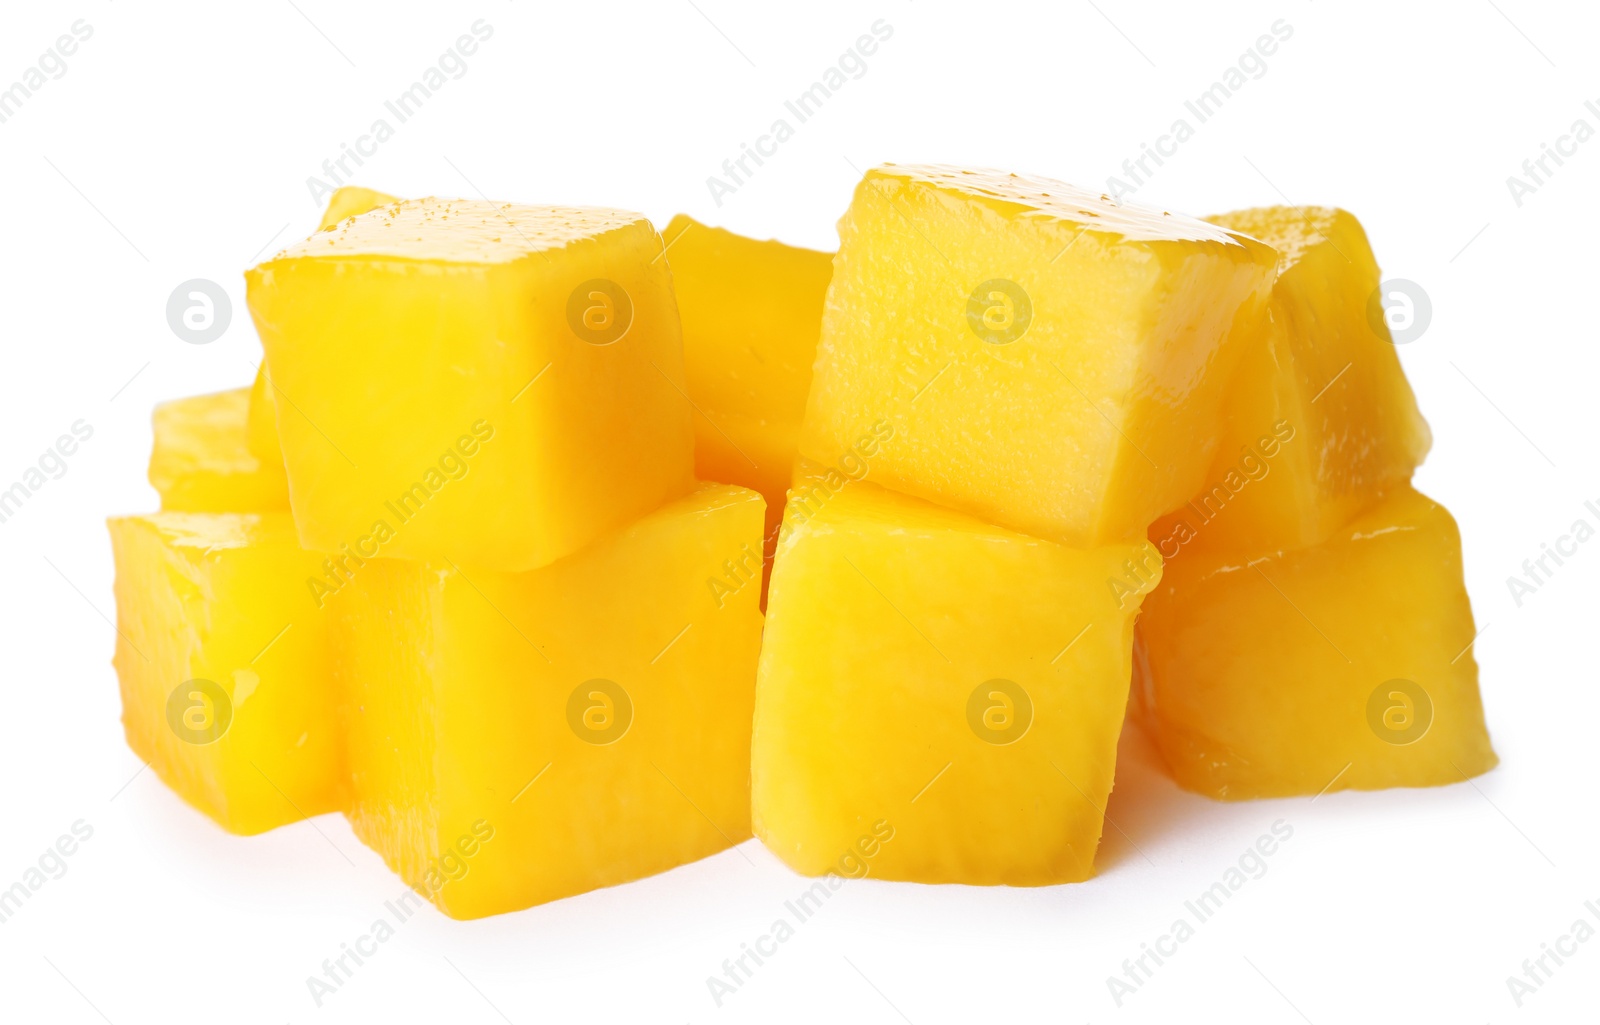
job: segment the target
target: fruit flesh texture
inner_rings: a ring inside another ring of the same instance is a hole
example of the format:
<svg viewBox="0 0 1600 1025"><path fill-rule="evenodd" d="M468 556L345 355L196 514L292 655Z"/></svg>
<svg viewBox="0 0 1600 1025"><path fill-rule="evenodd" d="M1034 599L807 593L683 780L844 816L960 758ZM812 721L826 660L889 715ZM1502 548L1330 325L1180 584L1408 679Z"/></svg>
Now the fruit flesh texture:
<svg viewBox="0 0 1600 1025"><path fill-rule="evenodd" d="M702 479L734 483L760 491L767 501L769 537L775 542L810 384L826 291L832 270L832 254L744 237L724 229L705 226L682 214L674 217L663 234L674 279L683 332L688 393L695 406L696 474Z"/></svg>
<svg viewBox="0 0 1600 1025"><path fill-rule="evenodd" d="M147 477L160 495L162 510L201 512L287 511L290 502L282 463L261 459L251 450L249 425L250 389L239 389L179 399L157 405L153 415L154 441Z"/></svg>
<svg viewBox="0 0 1600 1025"><path fill-rule="evenodd" d="M359 837L451 917L474 919L649 875L713 853L749 837L749 741L755 670L762 621L758 606L762 498L743 488L707 485L568 559L525 574L465 571L448 566L380 559L358 569L337 607L345 617L339 669L353 700L350 754L355 795L349 815ZM589 720L568 718L571 694L595 680L613 680L632 701L631 723L619 739L600 745L581 723L603 726L607 701L579 694ZM460 877L434 886L427 877L451 851L468 867ZM475 828L494 836L464 859L458 842Z"/></svg>
<svg viewBox="0 0 1600 1025"><path fill-rule="evenodd" d="M1256 237L1280 251L1280 271L1265 318L1242 325L1244 355L1229 390L1221 442L1205 482L1190 503L1153 527L1150 536L1169 558L1182 546L1252 554L1320 543L1396 487L1406 483L1427 454L1432 437L1400 365L1386 321L1372 313L1371 301L1379 288L1380 272L1362 227L1353 215L1333 208L1275 207L1241 211L1213 218L1221 226Z"/></svg>
<svg viewBox="0 0 1600 1025"><path fill-rule="evenodd" d="M306 577L320 573L321 555L301 551L288 513L161 513L108 520L115 558L119 639L114 660L120 683L125 733L130 746L178 794L232 833L251 834L342 807L345 771L331 683L330 617L307 596ZM180 723L202 730L232 714L221 737L205 744L184 739L169 717L169 694L187 686L179 700L195 707ZM227 697L220 701L191 685L196 679L213 681Z"/></svg>
<svg viewBox="0 0 1600 1025"><path fill-rule="evenodd" d="M1331 538L1313 547L1249 558L1199 551L1168 561L1166 577L1147 599L1139 630L1142 650L1134 703L1181 786L1222 800L1312 794L1333 790L1450 784L1487 771L1498 763L1488 740L1470 644L1476 633L1463 579L1459 531L1447 510L1404 485ZM1401 745L1407 714L1421 722L1420 701L1393 696L1393 680L1413 681L1428 695L1432 716L1421 738ZM1379 699L1392 718L1368 711L1378 688L1388 686Z"/></svg>
<svg viewBox="0 0 1600 1025"><path fill-rule="evenodd" d="M377 543L384 557L445 559L470 566L517 571L545 565L693 488L692 439L675 302L658 235L640 215L593 208L530 207L426 198L374 209L300 243L247 273L250 306L265 348L296 521L305 547L330 551ZM590 323L627 329L605 345L586 341L576 329ZM621 291L611 300L591 284L601 278Z"/></svg>
<svg viewBox="0 0 1600 1025"><path fill-rule="evenodd" d="M873 469L878 482L1018 531L1082 547L1143 537L1150 521L1182 504L1199 486L1214 450L1222 392L1240 352L1232 323L1258 314L1266 299L1276 257L1267 246L1203 222L1124 205L1048 180L947 168L890 166L868 172L843 220L800 447L803 456L830 464L877 420L888 420L897 435ZM1001 278L1018 285L1032 309L1025 319L1023 300L989 284ZM1027 329L1008 342L1004 326Z"/></svg>
<svg viewBox="0 0 1600 1025"><path fill-rule="evenodd" d="M874 877L935 883L1042 885L1090 877L1127 699L1134 622L1141 596L1161 574L1159 555L1144 541L1080 551L990 526L959 513L803 463L786 515L772 580L758 682L752 761L754 831L777 856L803 875L852 874L862 860ZM992 744L972 723L969 702L976 700L994 727L1027 725L1019 740ZM1016 697L991 683L1012 680L1031 701L1031 716ZM893 832L868 858L861 840Z"/></svg>
<svg viewBox="0 0 1600 1025"><path fill-rule="evenodd" d="M264 462L281 466L283 462L282 448L278 438L273 394L265 360L259 364L250 392L248 423L248 443L251 452ZM399 202L398 198L382 192L358 186L343 186L336 190L330 198L318 227L318 231L329 231L343 221L383 205Z"/></svg>

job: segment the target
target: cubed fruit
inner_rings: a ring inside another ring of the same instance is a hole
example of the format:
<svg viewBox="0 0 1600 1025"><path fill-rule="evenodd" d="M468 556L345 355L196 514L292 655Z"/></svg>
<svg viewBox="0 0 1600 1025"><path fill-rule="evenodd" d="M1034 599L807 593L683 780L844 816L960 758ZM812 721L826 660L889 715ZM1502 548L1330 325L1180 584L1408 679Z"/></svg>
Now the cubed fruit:
<svg viewBox="0 0 1600 1025"><path fill-rule="evenodd" d="M179 795L233 833L251 834L342 807L345 775L337 707L331 684L330 613L321 610L308 592L307 579L322 575L324 556L301 551L288 513L161 513L108 520L114 552L118 639L114 661L120 682L125 733L130 747Z"/></svg>
<svg viewBox="0 0 1600 1025"><path fill-rule="evenodd" d="M1186 788L1221 799L1317 794L1326 790L1441 785L1484 773L1498 763L1487 736L1471 645L1476 633L1464 585L1459 532L1447 510L1403 485L1319 546L1246 558L1197 551L1169 561L1165 577L1145 602L1135 707L1152 731L1177 781Z"/></svg>
<svg viewBox="0 0 1600 1025"><path fill-rule="evenodd" d="M343 221L378 207L399 202L398 198L379 191L357 186L344 186L334 190L317 230L326 231L337 226Z"/></svg>
<svg viewBox="0 0 1600 1025"><path fill-rule="evenodd" d="M278 438L273 395L265 361L259 364L256 376L249 392L247 419L247 446L250 452L264 463L269 463L282 467L283 461L282 449Z"/></svg>
<svg viewBox="0 0 1600 1025"><path fill-rule="evenodd" d="M682 324L688 392L695 405L696 474L703 479L735 483L761 491L768 503L769 536L774 537L793 467L797 432L804 415L833 254L747 238L721 228L707 227L682 214L673 218L663 235L671 266Z"/></svg>
<svg viewBox="0 0 1600 1025"><path fill-rule="evenodd" d="M250 446L249 410L251 389L241 388L223 392L180 399L158 404L153 415L154 441L147 477L160 495L162 510L204 512L286 511L290 506L283 464L258 457Z"/></svg>
<svg viewBox="0 0 1600 1025"><path fill-rule="evenodd" d="M1258 316L1269 292L1276 255L1267 245L1201 221L1109 201L1063 183L986 171L890 165L868 172L842 221L800 449L810 459L831 464L874 422L887 419L896 436L872 467L875 481L972 514L988 522L1083 548L1143 537L1151 520L1178 507L1198 489L1214 452L1221 398L1240 351L1234 320Z"/></svg>
<svg viewBox="0 0 1600 1025"><path fill-rule="evenodd" d="M693 488L693 445L675 300L660 238L644 217L620 211L426 199L380 207L314 235L247 273L249 301L266 353L296 522L305 547L330 551L378 537L384 557L448 559L468 566L517 571L543 566Z"/></svg>
<svg viewBox="0 0 1600 1025"><path fill-rule="evenodd" d="M356 831L395 871L452 917L474 919L649 875L710 854L749 838L749 748L754 681L762 624L758 604L762 499L757 493L733 486L707 485L582 551L539 570L515 574L383 559L353 568L335 606L344 617L340 674L354 695L350 755L355 796L350 816Z"/></svg>
<svg viewBox="0 0 1600 1025"><path fill-rule="evenodd" d="M1081 550L1017 534L865 482L852 482L840 471L806 468L791 495L772 578L758 683L752 758L752 801L755 834L780 858L802 874L840 873L862 862L874 877L935 883L1038 885L1082 880L1091 876L1128 693L1134 621L1142 596L1160 576L1161 562L1152 545L1140 541Z"/></svg>
<svg viewBox="0 0 1600 1025"><path fill-rule="evenodd" d="M1365 233L1356 218L1343 210L1311 207L1276 207L1241 211L1212 219L1221 226L1259 238L1280 252L1280 270L1266 316L1240 326L1245 351L1229 389L1222 440L1206 480L1186 506L1154 525L1150 535L1168 557L1187 545L1246 554L1320 543L1409 478L1430 448L1431 436L1402 370L1387 325L1375 303L1381 277Z"/></svg>

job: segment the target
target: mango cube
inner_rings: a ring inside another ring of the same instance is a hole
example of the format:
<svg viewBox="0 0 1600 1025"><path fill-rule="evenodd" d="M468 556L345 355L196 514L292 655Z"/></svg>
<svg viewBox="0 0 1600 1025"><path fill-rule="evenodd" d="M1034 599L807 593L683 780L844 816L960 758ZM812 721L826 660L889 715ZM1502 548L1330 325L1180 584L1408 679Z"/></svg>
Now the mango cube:
<svg viewBox="0 0 1600 1025"><path fill-rule="evenodd" d="M1265 317L1241 325L1245 351L1230 387L1222 439L1207 479L1187 505L1152 528L1151 537L1169 558L1185 544L1247 554L1319 543L1410 478L1431 446L1431 434L1402 370L1385 320L1373 313L1381 276L1365 233L1356 218L1343 210L1312 207L1274 207L1248 210L1212 218L1216 223L1266 242L1280 252L1280 271Z"/></svg>
<svg viewBox="0 0 1600 1025"><path fill-rule="evenodd" d="M1325 790L1444 785L1486 772L1497 764L1486 730L1471 645L1477 634L1463 580L1460 536L1447 510L1404 485L1320 545L1246 558L1198 550L1169 561L1162 582L1146 600L1140 631L1142 654L1135 704L1181 786L1220 799L1316 794Z"/></svg>
<svg viewBox="0 0 1600 1025"><path fill-rule="evenodd" d="M571 557L528 573L502 573L395 560L375 560L355 568L334 606L343 618L339 671L352 700L350 751L354 797L349 815L355 830L396 872L454 918L472 918L508 911L652 874L715 852L749 838L749 748L755 669L763 621L758 607L762 498L740 487L708 485Z"/></svg>
<svg viewBox="0 0 1600 1025"><path fill-rule="evenodd" d="M120 681L125 732L129 745L180 796L233 833L251 834L342 807L345 774L337 706L332 689L331 615L319 609L307 593L306 578L321 572L322 556L301 550L288 513L161 513L108 520L115 558L118 641L114 661Z"/></svg>
<svg viewBox="0 0 1600 1025"><path fill-rule="evenodd" d="M955 508L1008 528L1083 548L1142 537L1151 521L1179 506L1199 488L1214 451L1223 391L1242 349L1234 323L1258 317L1269 291L1277 255L1260 242L1197 220L1123 204L1045 179L941 167L888 165L868 171L843 219L800 446L803 456L830 465L878 420L888 421L896 436L873 464L873 479L888 487Z"/></svg>
<svg viewBox="0 0 1600 1025"><path fill-rule="evenodd" d="M798 431L805 410L827 287L832 273L832 254L744 237L724 229L706 226L682 214L674 217L663 234L680 311L689 395L695 405L696 475L703 479L734 483L760 491L767 500L769 534L774 538L793 467Z"/></svg>
<svg viewBox="0 0 1600 1025"><path fill-rule="evenodd" d="M314 235L247 273L249 303L265 348L296 523L305 547L336 552L345 546L388 557L446 560L470 566L517 572L548 564L692 489L692 434L675 300L660 238L643 216L612 210L424 199L382 206Z"/></svg>
<svg viewBox="0 0 1600 1025"><path fill-rule="evenodd" d="M289 503L287 483L281 460L262 459L252 450L250 432L251 389L239 389L180 399L157 405L153 415L154 441L147 477L160 495L162 510L201 512L288 511Z"/></svg>
<svg viewBox="0 0 1600 1025"><path fill-rule="evenodd" d="M272 463L280 467L283 463L282 449L277 433L274 401L266 365L264 360L258 367L256 376L249 391L246 431L248 450L264 463Z"/></svg>
<svg viewBox="0 0 1600 1025"><path fill-rule="evenodd" d="M1081 551L1012 532L832 471L807 468L791 497L773 571L758 681L752 760L752 800L755 835L796 871L817 876L869 854L866 872L880 879L1039 886L1090 877L1128 695L1134 622L1142 596L1161 576L1161 560L1143 540Z"/></svg>

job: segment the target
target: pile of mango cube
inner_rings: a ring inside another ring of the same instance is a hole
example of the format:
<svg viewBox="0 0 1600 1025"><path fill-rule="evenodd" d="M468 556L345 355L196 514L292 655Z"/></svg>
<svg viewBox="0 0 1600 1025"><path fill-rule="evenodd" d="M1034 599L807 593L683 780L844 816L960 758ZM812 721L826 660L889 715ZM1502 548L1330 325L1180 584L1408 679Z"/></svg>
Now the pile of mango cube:
<svg viewBox="0 0 1600 1025"><path fill-rule="evenodd" d="M1339 209L1274 207L1201 220L1126 205L1047 179L948 167L883 165L859 182L832 255L749 239L678 216L662 233L633 212L338 192L317 233L247 272L249 306L266 355L253 387L158 406L150 471L163 511L113 519L123 719L129 744L176 792L227 829L245 835L334 810L411 886L459 919L495 914L653 874L756 837L794 870L927 882L1042 885L1090 878L1125 721L1149 733L1179 785L1220 800L1453 783L1494 767L1479 697L1458 531L1449 513L1409 485L1431 442L1382 317L1379 270L1356 218Z"/></svg>

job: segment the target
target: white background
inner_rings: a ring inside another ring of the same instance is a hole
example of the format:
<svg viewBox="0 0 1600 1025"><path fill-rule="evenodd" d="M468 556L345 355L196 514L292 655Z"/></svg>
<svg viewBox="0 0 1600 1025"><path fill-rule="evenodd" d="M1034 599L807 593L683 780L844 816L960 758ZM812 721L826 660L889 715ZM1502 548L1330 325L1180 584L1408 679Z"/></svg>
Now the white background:
<svg viewBox="0 0 1600 1025"><path fill-rule="evenodd" d="M882 0L774 6L718 0L600 3L345 4L329 0L159 4L7 4L0 21L0 86L11 82L80 17L94 35L0 130L0 484L9 485L78 418L94 436L1 532L0 887L11 885L78 818L94 835L0 933L0 1020L23 1022L607 1021L1514 1022L1594 1020L1600 993L1600 938L1589 941L1519 1010L1504 981L1600 902L1595 756L1599 542L1590 542L1519 608L1505 581L1600 500L1595 411L1599 138L1588 142L1519 206L1505 180L1582 117L1598 130L1600 11L1530 0L1346 3L1137 4L1127 0L952 4ZM485 921L418 915L319 1010L304 982L375 920L402 886L334 815L248 839L228 836L170 794L124 745L113 670L111 563L103 517L156 507L144 477L153 402L248 383L259 347L243 310L242 270L311 229L320 213L305 184L480 17L495 35L363 168L358 181L392 192L625 206L664 222L676 210L746 233L829 249L858 171L881 161L941 161L1031 171L1099 188L1280 18L1294 35L1134 198L1197 214L1278 202L1342 204L1364 220L1387 276L1417 281L1432 299L1432 324L1400 353L1437 440L1417 482L1461 521L1487 717L1503 765L1470 785L1224 805L1180 792L1151 768L1138 737L1126 742L1096 880L1034 891L851 882L719 1010L704 980L763 932L805 885L754 842L661 876ZM881 17L894 36L746 185L716 207L705 182ZM1121 1009L1105 985L1279 818L1294 838ZM213 345L186 345L168 329L163 308L175 285L196 276L222 281L234 299L234 326Z"/></svg>

